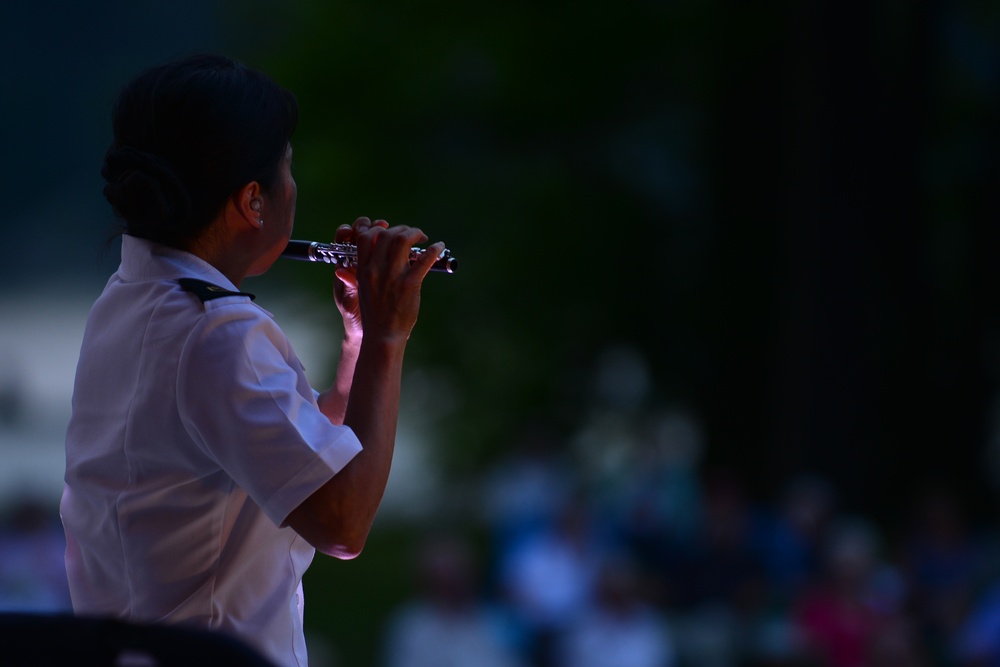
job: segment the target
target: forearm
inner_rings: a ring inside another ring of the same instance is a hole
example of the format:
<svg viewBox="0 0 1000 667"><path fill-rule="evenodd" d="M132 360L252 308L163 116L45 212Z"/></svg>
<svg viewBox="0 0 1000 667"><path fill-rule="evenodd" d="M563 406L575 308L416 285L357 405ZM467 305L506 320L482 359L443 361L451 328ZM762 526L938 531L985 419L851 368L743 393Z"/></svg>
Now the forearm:
<svg viewBox="0 0 1000 667"><path fill-rule="evenodd" d="M352 429L364 448L338 473L289 517L289 523L314 546L322 552L341 558L352 558L361 551L384 493L392 462L399 408L403 355L406 341L378 341L366 339L357 354L354 378L345 410L343 423Z"/></svg>
<svg viewBox="0 0 1000 667"><path fill-rule="evenodd" d="M336 377L333 385L319 396L318 401L320 409L333 424L339 425L343 424L361 346L359 337L351 339L345 336L341 346L341 351L338 363Z"/></svg>
<svg viewBox="0 0 1000 667"><path fill-rule="evenodd" d="M387 223L360 218L355 222L352 238L358 249L358 271L338 270L335 292L346 327L359 331L364 321L364 337L354 357L349 350L340 360L335 386L322 397L322 408L327 417L352 429L362 446L362 451L289 515L286 522L321 552L342 558L352 558L361 552L384 493L392 462L399 409L402 366L406 343L419 311L421 283L445 244L436 242L412 264L408 260L410 248L428 239L420 229L403 226L389 228Z"/></svg>
<svg viewBox="0 0 1000 667"><path fill-rule="evenodd" d="M368 507L360 507L363 516L373 518L381 499L389 475L394 449L400 402L402 370L405 342L377 341L366 342L361 347L352 388L345 413L344 424L352 429L364 448L348 467L352 467L356 460L358 464L352 472L352 486L365 494Z"/></svg>

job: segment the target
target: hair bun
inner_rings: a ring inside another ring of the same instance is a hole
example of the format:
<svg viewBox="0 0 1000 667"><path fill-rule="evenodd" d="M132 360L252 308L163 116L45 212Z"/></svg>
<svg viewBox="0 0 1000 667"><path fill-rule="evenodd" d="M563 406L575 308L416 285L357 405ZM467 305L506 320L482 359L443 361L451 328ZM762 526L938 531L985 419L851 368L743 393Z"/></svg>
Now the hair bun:
<svg viewBox="0 0 1000 667"><path fill-rule="evenodd" d="M186 188L169 162L156 155L127 146L112 146L107 152L101 174L107 182L103 193L118 216L126 220L128 232L156 240L174 233L191 213L191 198Z"/></svg>

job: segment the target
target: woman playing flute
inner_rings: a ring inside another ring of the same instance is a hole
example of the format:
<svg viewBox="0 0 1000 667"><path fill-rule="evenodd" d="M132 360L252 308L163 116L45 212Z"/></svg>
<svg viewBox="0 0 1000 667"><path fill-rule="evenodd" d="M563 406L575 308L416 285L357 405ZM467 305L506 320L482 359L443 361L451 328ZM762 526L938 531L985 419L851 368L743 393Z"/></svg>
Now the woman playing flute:
<svg viewBox="0 0 1000 667"><path fill-rule="evenodd" d="M422 230L361 218L336 230L335 241L357 245L357 268L337 268L333 293L345 330L335 384L323 394L312 390L291 345L275 321L240 288L244 278L264 273L285 249L292 232L296 200L290 139L298 116L296 99L266 76L227 58L207 54L159 66L141 73L123 88L113 110L113 140L104 162L105 195L124 225L121 264L90 311L81 350L66 441L67 469L61 510L68 542L66 559L74 610L79 614L115 617L133 622L188 623L236 635L278 665L306 665L301 578L317 551L345 560L360 554L385 488L393 455L404 352L418 313L421 283L445 244L437 243L411 265L410 247L428 241Z"/></svg>

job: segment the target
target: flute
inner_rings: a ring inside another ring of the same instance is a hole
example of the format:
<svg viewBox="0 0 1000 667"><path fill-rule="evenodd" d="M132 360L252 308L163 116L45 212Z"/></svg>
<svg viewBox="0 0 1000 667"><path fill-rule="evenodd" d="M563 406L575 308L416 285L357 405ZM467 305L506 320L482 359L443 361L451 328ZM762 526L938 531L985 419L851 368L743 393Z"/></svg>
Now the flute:
<svg viewBox="0 0 1000 667"><path fill-rule="evenodd" d="M281 257L295 260L333 264L346 268L355 268L357 264L357 249L355 245L344 243L325 243L303 240L290 240L282 253ZM430 270L438 272L451 273L457 272L458 267L458 260L451 255L451 251L445 248ZM426 251L422 248L414 247L410 249L409 260L411 264Z"/></svg>

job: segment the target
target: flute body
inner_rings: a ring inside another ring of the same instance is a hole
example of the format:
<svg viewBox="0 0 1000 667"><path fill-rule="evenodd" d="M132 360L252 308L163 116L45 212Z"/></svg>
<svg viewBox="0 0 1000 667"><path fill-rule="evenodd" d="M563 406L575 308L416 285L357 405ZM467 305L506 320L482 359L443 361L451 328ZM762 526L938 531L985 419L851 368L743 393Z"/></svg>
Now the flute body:
<svg viewBox="0 0 1000 667"><path fill-rule="evenodd" d="M294 260L325 263L347 268L355 268L357 264L357 249L355 245L343 243L325 243L303 240L290 240L282 253L281 257ZM458 261L451 254L446 248L429 270L447 273L455 273L458 268ZM410 251L409 260L411 264L426 251L422 248L414 247Z"/></svg>

